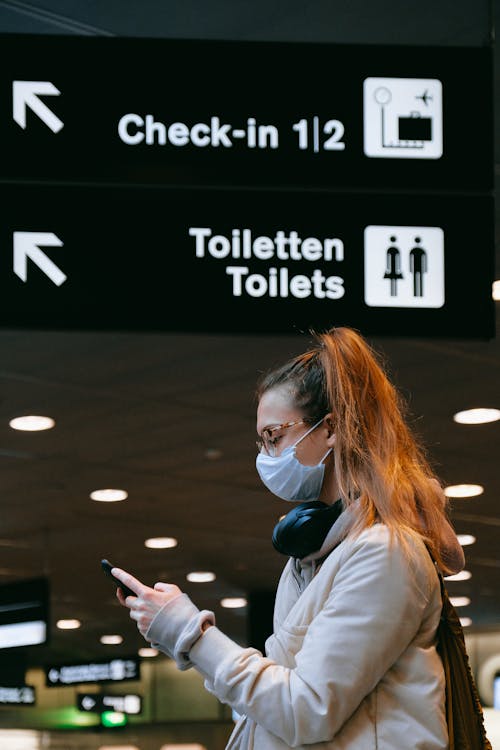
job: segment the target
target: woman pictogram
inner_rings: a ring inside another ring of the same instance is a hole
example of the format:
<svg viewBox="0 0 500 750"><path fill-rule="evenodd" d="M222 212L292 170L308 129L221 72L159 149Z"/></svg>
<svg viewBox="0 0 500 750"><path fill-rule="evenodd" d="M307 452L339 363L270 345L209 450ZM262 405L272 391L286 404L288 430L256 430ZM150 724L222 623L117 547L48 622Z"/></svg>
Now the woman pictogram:
<svg viewBox="0 0 500 750"><path fill-rule="evenodd" d="M392 297L397 296L397 280L404 278L401 269L400 250L393 244L388 247L386 255L386 271L384 275L384 279L390 279L390 296ZM395 243L397 240L396 236L390 236L390 243Z"/></svg>

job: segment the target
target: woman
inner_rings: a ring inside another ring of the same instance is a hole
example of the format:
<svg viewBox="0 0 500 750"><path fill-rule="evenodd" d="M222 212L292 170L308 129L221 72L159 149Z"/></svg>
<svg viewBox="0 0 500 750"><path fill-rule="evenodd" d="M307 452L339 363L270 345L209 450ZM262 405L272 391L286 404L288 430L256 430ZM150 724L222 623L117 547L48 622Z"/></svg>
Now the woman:
<svg viewBox="0 0 500 750"><path fill-rule="evenodd" d="M118 597L146 639L174 658L180 670L194 666L205 678L205 687L241 715L227 746L233 750L280 750L305 747L333 750L444 750L448 747L443 670L435 645L441 609L440 587L434 564L445 574L459 571L465 563L461 547L446 518L445 497L435 476L405 422L403 406L377 358L363 338L351 328L338 328L316 335L314 347L264 377L258 388L257 431L260 437L257 470L267 489L283 499L300 503L275 527L274 546L290 555L279 582L274 611L274 634L266 641L266 656L253 648L243 648L217 630L213 613L199 610L175 584L156 583L153 590L116 567L112 574L137 593L137 597Z"/></svg>

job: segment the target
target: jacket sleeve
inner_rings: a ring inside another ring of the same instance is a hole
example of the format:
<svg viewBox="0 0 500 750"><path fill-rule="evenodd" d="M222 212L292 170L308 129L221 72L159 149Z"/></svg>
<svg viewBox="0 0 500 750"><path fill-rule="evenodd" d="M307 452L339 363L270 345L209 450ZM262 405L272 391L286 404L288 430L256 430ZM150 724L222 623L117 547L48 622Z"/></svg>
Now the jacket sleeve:
<svg viewBox="0 0 500 750"><path fill-rule="evenodd" d="M190 660L206 678L206 687L222 701L230 704L240 713L248 716L291 746L330 740L357 708L365 696L371 692L416 636L424 619L433 587L431 575L437 580L429 555L422 544L407 555L396 541L390 545L386 527L379 525L364 532L354 541L346 545L346 554L336 575L330 594L323 607L308 626L294 669L280 666L254 649L240 647L213 626L192 646Z"/></svg>
<svg viewBox="0 0 500 750"><path fill-rule="evenodd" d="M183 671L193 666L188 655L194 644L203 634L205 624L215 625L215 619L214 612L207 610L200 610L194 605L186 594L180 594L172 599L159 610L153 619L145 637L151 641L153 647L158 648L175 660L178 668Z"/></svg>

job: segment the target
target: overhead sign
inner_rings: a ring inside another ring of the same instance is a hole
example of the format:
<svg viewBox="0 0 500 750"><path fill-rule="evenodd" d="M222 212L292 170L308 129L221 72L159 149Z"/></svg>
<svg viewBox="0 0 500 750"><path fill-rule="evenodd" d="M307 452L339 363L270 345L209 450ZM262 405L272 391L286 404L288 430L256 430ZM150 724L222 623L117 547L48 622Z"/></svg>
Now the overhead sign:
<svg viewBox="0 0 500 750"><path fill-rule="evenodd" d="M253 333L285 333L343 323L373 334L490 338L494 335L493 282L493 156L492 49L471 48L79 37L4 34L0 46L0 196L2 200L0 275L0 326ZM474 106L468 98L468 81L474 81Z"/></svg>
<svg viewBox="0 0 500 750"><path fill-rule="evenodd" d="M46 687L52 687L88 683L111 682L120 682L140 679L140 660L133 658L117 658L110 660L89 662L91 663L52 666L46 667Z"/></svg>
<svg viewBox="0 0 500 750"><path fill-rule="evenodd" d="M7 649L37 645L46 643L49 638L49 619L50 597L49 583L47 578L41 577L40 578L16 581L0 585L0 649Z"/></svg>
<svg viewBox="0 0 500 750"><path fill-rule="evenodd" d="M77 706L79 710L87 712L100 713L107 711L113 711L133 715L140 714L142 710L142 697L136 694L115 695L96 693L79 693L77 696Z"/></svg>
<svg viewBox="0 0 500 750"><path fill-rule="evenodd" d="M36 701L36 690L34 686L28 685L22 685L18 686L0 686L0 705L35 705Z"/></svg>
<svg viewBox="0 0 500 750"><path fill-rule="evenodd" d="M1 190L0 254L0 325L7 326L95 329L160 330L184 332L287 333L342 324L352 325L372 334L483 338L493 335L492 260L479 258L477 248L493 246L493 200L487 196L444 196L348 194L313 192L145 189L13 187Z"/></svg>
<svg viewBox="0 0 500 750"><path fill-rule="evenodd" d="M308 43L80 37L3 34L0 46L0 180L22 180L218 187L331 188L379 189L488 190L493 188L492 50L487 48L350 45Z"/></svg>

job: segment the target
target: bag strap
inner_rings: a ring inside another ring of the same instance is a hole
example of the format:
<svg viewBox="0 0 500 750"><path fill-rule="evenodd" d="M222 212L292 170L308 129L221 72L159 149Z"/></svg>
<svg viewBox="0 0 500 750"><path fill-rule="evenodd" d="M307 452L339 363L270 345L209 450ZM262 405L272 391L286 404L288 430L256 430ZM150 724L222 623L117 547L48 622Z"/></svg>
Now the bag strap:
<svg viewBox="0 0 500 750"><path fill-rule="evenodd" d="M478 740L483 750L492 750L492 746L486 735L482 705L472 672L466 647L463 628L455 608L450 600L444 581L444 577L428 547L427 548L435 568L440 584L442 604L437 647L443 662L446 684L446 715L449 732L449 749L463 747L459 739L455 737L455 717L453 713L453 704L449 690L453 677L450 670L454 667L449 661L448 650L453 640L460 655L460 670L464 674L463 681L467 684L468 694L472 702L472 709L476 717L479 734ZM460 709L456 705L455 711Z"/></svg>

